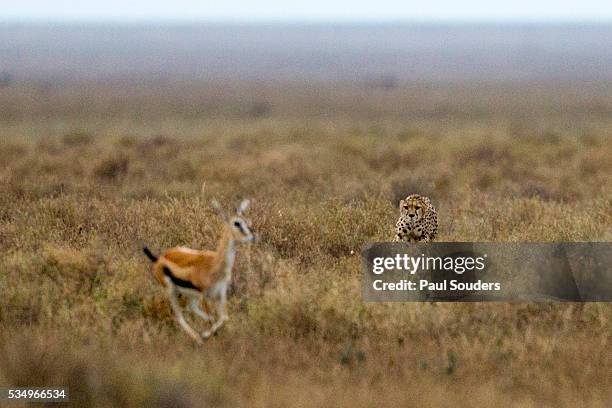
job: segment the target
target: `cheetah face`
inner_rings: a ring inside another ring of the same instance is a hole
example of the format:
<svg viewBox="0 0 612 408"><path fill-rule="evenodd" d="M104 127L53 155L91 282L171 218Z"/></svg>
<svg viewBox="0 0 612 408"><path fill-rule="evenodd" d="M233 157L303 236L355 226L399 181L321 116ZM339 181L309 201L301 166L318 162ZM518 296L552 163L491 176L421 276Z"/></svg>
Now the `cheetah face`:
<svg viewBox="0 0 612 408"><path fill-rule="evenodd" d="M424 218L427 206L427 203L420 196L415 194L407 197L407 198L400 201L400 211L401 217L409 222L413 223L421 220Z"/></svg>

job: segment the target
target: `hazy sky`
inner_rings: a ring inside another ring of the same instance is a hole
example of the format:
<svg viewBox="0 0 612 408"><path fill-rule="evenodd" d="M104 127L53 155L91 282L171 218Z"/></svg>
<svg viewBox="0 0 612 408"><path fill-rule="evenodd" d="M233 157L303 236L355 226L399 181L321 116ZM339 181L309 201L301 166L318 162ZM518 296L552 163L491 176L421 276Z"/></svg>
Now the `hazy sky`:
<svg viewBox="0 0 612 408"><path fill-rule="evenodd" d="M612 0L520 0L506 1L484 0L323 0L174 0L0 0L0 20L178 20L251 21L375 21L414 20L502 20L573 21L587 20L612 22Z"/></svg>

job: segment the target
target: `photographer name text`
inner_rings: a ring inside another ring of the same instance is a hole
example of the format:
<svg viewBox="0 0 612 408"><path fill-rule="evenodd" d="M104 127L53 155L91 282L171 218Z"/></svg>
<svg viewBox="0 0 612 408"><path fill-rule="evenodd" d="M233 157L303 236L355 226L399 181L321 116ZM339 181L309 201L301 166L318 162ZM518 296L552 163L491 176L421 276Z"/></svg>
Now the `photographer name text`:
<svg viewBox="0 0 612 408"><path fill-rule="evenodd" d="M487 254L481 256L447 257L432 257L423 255L415 257L404 254L398 254L390 257L377 257L372 260L372 274L379 276L388 271L399 271L413 276L420 271L428 271L453 272L460 276L469 271L484 271ZM372 282L373 289L377 291L495 291L501 291L501 282L485 282L481 280L466 282L456 279L449 279L433 282L426 279L403 279L393 282L387 282L382 279L377 279Z"/></svg>

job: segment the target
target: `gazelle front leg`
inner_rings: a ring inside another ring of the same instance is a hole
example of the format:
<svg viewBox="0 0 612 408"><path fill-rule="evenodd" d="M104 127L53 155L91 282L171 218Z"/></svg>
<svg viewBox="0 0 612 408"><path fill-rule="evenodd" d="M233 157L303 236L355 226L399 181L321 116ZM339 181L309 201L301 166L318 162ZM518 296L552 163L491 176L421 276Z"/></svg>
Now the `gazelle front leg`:
<svg viewBox="0 0 612 408"><path fill-rule="evenodd" d="M205 312L201 309L200 304L201 298L197 298L195 297L190 300L189 306L191 311L204 320L208 322L213 321L212 317Z"/></svg>
<svg viewBox="0 0 612 408"><path fill-rule="evenodd" d="M170 301L173 310L175 314L175 317L180 326L188 333L190 337L199 344L202 344L202 339L198 334L186 321L183 315L180 305L179 305L174 285L169 277L165 277L167 287L167 291Z"/></svg>
<svg viewBox="0 0 612 408"><path fill-rule="evenodd" d="M227 293L223 292L219 300L216 304L217 319L212 326L210 330L206 331L201 336L206 339L216 332L224 323L228 318L226 310L226 294Z"/></svg>

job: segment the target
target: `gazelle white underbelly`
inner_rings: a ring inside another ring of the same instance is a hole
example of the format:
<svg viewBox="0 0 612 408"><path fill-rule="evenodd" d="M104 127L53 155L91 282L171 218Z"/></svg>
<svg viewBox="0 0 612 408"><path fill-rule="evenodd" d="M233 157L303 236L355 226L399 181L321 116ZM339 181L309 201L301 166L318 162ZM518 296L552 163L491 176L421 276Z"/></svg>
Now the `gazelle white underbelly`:
<svg viewBox="0 0 612 408"><path fill-rule="evenodd" d="M175 287L178 291L181 294L190 298L195 297L199 297L203 294L199 291L194 289L186 288L175 285Z"/></svg>

